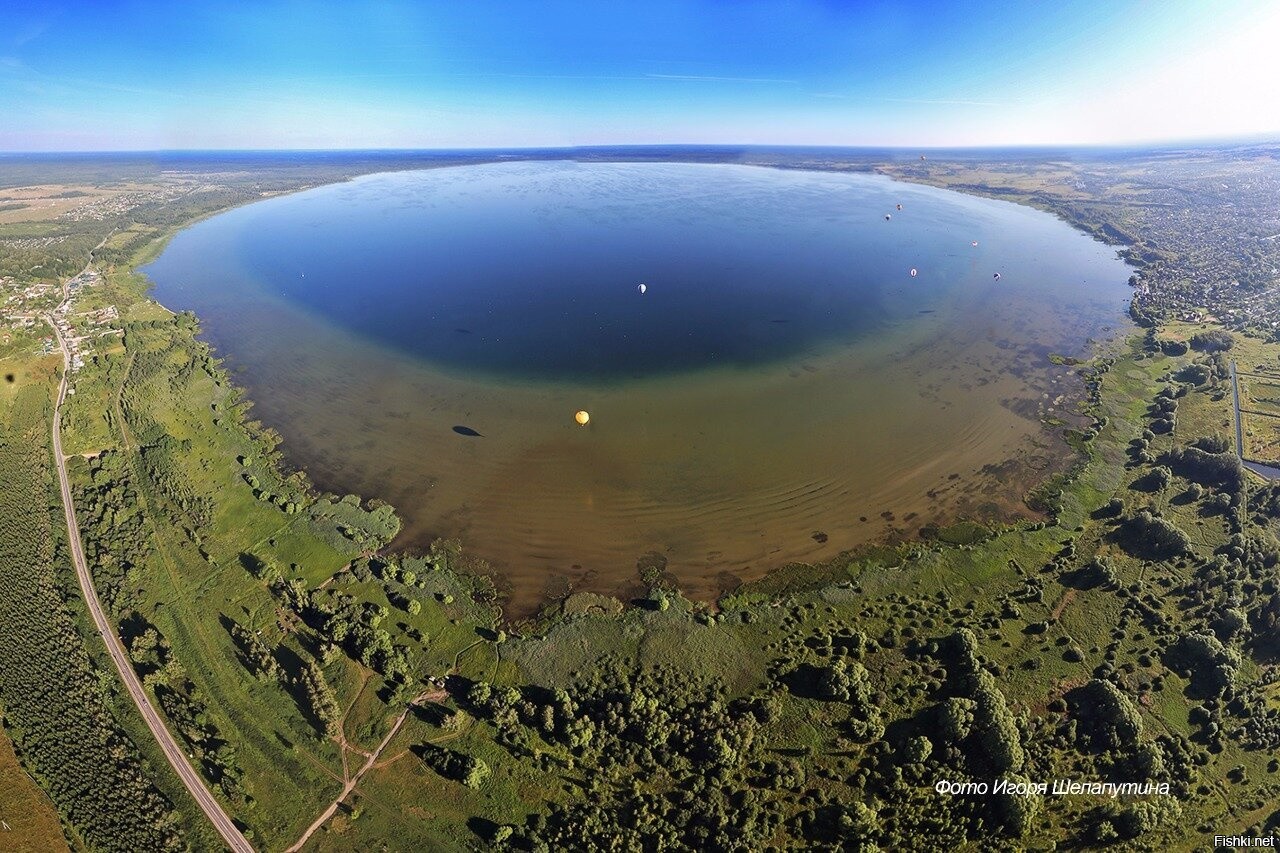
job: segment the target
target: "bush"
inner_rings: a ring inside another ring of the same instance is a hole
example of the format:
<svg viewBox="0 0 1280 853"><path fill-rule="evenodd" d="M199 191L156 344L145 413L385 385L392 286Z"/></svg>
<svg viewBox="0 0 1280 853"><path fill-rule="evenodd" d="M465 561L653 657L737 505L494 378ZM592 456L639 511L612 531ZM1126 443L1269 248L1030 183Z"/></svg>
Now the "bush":
<svg viewBox="0 0 1280 853"><path fill-rule="evenodd" d="M1081 733L1085 735L1097 746L1103 749L1114 749L1132 747L1136 745L1142 729L1142 721L1139 711L1132 701L1111 682L1100 679L1093 679L1083 687L1073 691L1069 695L1073 713L1081 722Z"/></svg>
<svg viewBox="0 0 1280 853"><path fill-rule="evenodd" d="M1165 663L1172 669L1190 678L1193 693L1203 696L1215 696L1233 684L1240 661L1237 653L1227 648L1211 633L1193 633L1183 638L1170 648L1165 656Z"/></svg>
<svg viewBox="0 0 1280 853"><path fill-rule="evenodd" d="M1203 365L1197 364L1192 364L1183 368L1174 375L1177 380L1199 386L1206 384L1211 379L1212 375L1211 371Z"/></svg>
<svg viewBox="0 0 1280 853"><path fill-rule="evenodd" d="M1234 336L1226 330L1213 330L1197 333L1190 340L1191 347L1199 351L1212 353L1230 350L1234 344Z"/></svg>
<svg viewBox="0 0 1280 853"><path fill-rule="evenodd" d="M1161 559L1167 559L1186 553L1190 547L1190 541L1186 533L1172 523L1155 515L1149 510L1144 509L1125 523L1122 532L1128 549L1136 555Z"/></svg>
<svg viewBox="0 0 1280 853"><path fill-rule="evenodd" d="M1227 452L1209 452L1203 449L1201 445L1211 439L1201 438L1193 445L1183 448L1175 448L1168 453L1165 460L1175 473L1200 484L1225 488L1231 491L1238 491L1244 486L1245 478L1244 471L1235 454Z"/></svg>
<svg viewBox="0 0 1280 853"><path fill-rule="evenodd" d="M1025 758L1020 736L1014 716L1008 707L1004 696L997 686L994 677L984 671L978 675L978 687L974 694L976 730L983 754L992 772L997 775L1021 769Z"/></svg>
<svg viewBox="0 0 1280 853"><path fill-rule="evenodd" d="M1217 435L1199 437L1190 445L1208 453L1215 454L1226 453L1232 449L1231 441L1223 436Z"/></svg>

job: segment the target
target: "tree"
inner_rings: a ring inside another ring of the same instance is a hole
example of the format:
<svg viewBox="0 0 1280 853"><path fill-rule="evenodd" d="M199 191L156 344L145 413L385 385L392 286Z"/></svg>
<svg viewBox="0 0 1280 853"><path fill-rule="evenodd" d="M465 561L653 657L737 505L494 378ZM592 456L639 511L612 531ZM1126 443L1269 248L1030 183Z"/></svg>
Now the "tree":
<svg viewBox="0 0 1280 853"><path fill-rule="evenodd" d="M1248 626L1247 615L1238 608L1225 608L1213 625L1214 631L1222 640L1228 642L1235 637Z"/></svg>
<svg viewBox="0 0 1280 853"><path fill-rule="evenodd" d="M478 681L470 686L466 695L467 702L474 706L482 707L487 705L492 694L492 686L486 682Z"/></svg>
<svg viewBox="0 0 1280 853"><path fill-rule="evenodd" d="M1010 836L1021 837L1025 835L1033 828L1035 821L1043 806L1043 799L1040 795L1030 791L1030 780L1021 775L1013 774L1005 777L1016 786L1012 791L999 794L995 805L997 812L1003 820L1006 831Z"/></svg>
<svg viewBox="0 0 1280 853"><path fill-rule="evenodd" d="M360 557L350 563L350 570L355 579L360 582L366 582L372 580L373 574L369 558L365 557Z"/></svg>
<svg viewBox="0 0 1280 853"><path fill-rule="evenodd" d="M977 703L965 697L948 697L937 708L938 728L945 742L955 745L967 738L971 732L974 720L974 713Z"/></svg>
<svg viewBox="0 0 1280 853"><path fill-rule="evenodd" d="M1109 558L1101 555L1094 558L1080 568L1080 579L1089 587L1101 586L1111 588L1118 587L1120 582L1113 565Z"/></svg>
<svg viewBox="0 0 1280 853"><path fill-rule="evenodd" d="M1204 439L1200 439L1193 445L1181 448L1174 448L1165 457L1173 471L1186 478L1207 486L1221 487L1231 492L1241 491L1245 483L1245 476L1239 460L1234 453L1229 452L1225 449L1220 451L1209 451L1200 446Z"/></svg>
<svg viewBox="0 0 1280 853"><path fill-rule="evenodd" d="M1197 632L1186 636L1170 647L1165 656L1165 663L1181 674L1190 678L1192 690L1202 696L1216 696L1233 684L1240 661L1238 652L1227 648L1213 635L1205 632Z"/></svg>
<svg viewBox="0 0 1280 853"><path fill-rule="evenodd" d="M975 708L975 729L984 755L993 773L997 775L1020 770L1025 760L1025 756L1015 718L1009 710L1004 696L997 686L994 677L984 669L978 676L978 687L974 694Z"/></svg>
<svg viewBox="0 0 1280 853"><path fill-rule="evenodd" d="M1190 344L1193 349L1204 352L1212 353L1230 350L1234 345L1234 336L1228 331L1219 329L1196 333L1190 340Z"/></svg>
<svg viewBox="0 0 1280 853"><path fill-rule="evenodd" d="M904 746L904 758L913 764L922 764L928 759L932 752L932 743L926 736L916 736L909 738Z"/></svg>
<svg viewBox="0 0 1280 853"><path fill-rule="evenodd" d="M239 647L246 667L260 680L276 679L280 676L281 671L272 651L255 633L236 622L232 622L229 630L234 640Z"/></svg>
<svg viewBox="0 0 1280 853"><path fill-rule="evenodd" d="M1142 730L1142 718L1135 704L1111 682L1101 679L1094 679L1071 694L1077 717L1088 723L1085 730L1096 744L1105 749L1113 749L1136 746Z"/></svg>
<svg viewBox="0 0 1280 853"><path fill-rule="evenodd" d="M428 743L424 743L415 749L429 766L442 776L457 781L470 788L480 788L491 772L486 762L471 755L447 749Z"/></svg>
<svg viewBox="0 0 1280 853"><path fill-rule="evenodd" d="M341 713L333 693L318 665L312 660L308 660L304 665L298 677L298 682L303 691L311 712L326 737L333 737L337 735L340 727Z"/></svg>
<svg viewBox="0 0 1280 853"><path fill-rule="evenodd" d="M149 627L134 637L129 644L130 657L136 662L143 662L157 651L159 646L159 635L154 627Z"/></svg>
<svg viewBox="0 0 1280 853"><path fill-rule="evenodd" d="M1190 550L1190 540L1186 533L1172 523L1155 515L1149 509L1144 509L1124 524L1126 544L1129 550L1140 555L1161 559L1165 559L1178 556Z"/></svg>
<svg viewBox="0 0 1280 853"><path fill-rule="evenodd" d="M872 851L876 849L870 842L878 829L879 818L875 810L863 802L854 802L841 810L837 823L840 840L847 845L845 849L857 851Z"/></svg>
<svg viewBox="0 0 1280 853"><path fill-rule="evenodd" d="M1176 373L1175 376L1179 381L1188 382L1197 386L1203 385L1208 382L1212 375L1208 368L1203 365L1197 364L1192 364L1185 367Z"/></svg>
<svg viewBox="0 0 1280 853"><path fill-rule="evenodd" d="M1136 800L1113 817L1114 826L1121 836L1128 838L1135 838L1181 816L1182 812L1181 806L1176 798L1171 796L1157 796L1147 800Z"/></svg>
<svg viewBox="0 0 1280 853"><path fill-rule="evenodd" d="M1161 465L1150 470L1149 473L1142 478L1143 487L1150 491L1157 492L1162 491L1168 487L1172 480L1172 472L1167 466Z"/></svg>

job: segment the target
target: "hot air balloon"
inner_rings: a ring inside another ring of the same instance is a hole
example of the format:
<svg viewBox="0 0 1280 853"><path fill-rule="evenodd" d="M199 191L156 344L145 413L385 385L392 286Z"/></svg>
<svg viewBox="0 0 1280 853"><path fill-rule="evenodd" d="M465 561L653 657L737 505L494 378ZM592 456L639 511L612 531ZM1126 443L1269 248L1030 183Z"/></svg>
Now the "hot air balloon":
<svg viewBox="0 0 1280 853"><path fill-rule="evenodd" d="M647 284L642 283L637 286L637 290L642 296L647 290Z"/></svg>
<svg viewBox="0 0 1280 853"><path fill-rule="evenodd" d="M915 278L918 274L918 270L915 268L911 268L910 271L910 276Z"/></svg>
<svg viewBox="0 0 1280 853"><path fill-rule="evenodd" d="M993 278L996 280L1000 280L1001 276L1000 272L995 272Z"/></svg>
<svg viewBox="0 0 1280 853"><path fill-rule="evenodd" d="M903 210L902 209L902 205L900 203L896 205L896 209L899 211Z"/></svg>
<svg viewBox="0 0 1280 853"><path fill-rule="evenodd" d="M884 218L887 221L891 220L891 214L886 214Z"/></svg>
<svg viewBox="0 0 1280 853"><path fill-rule="evenodd" d="M925 161L927 159L925 155L921 154L923 155L920 155L920 159L921 161Z"/></svg>
<svg viewBox="0 0 1280 853"><path fill-rule="evenodd" d="M974 240L976 241L971 241L971 245L972 247L976 247L979 245L978 241Z"/></svg>
<svg viewBox="0 0 1280 853"><path fill-rule="evenodd" d="M590 417L589 413L584 410L578 410L575 414L574 418L577 423L584 426L588 424Z"/></svg>

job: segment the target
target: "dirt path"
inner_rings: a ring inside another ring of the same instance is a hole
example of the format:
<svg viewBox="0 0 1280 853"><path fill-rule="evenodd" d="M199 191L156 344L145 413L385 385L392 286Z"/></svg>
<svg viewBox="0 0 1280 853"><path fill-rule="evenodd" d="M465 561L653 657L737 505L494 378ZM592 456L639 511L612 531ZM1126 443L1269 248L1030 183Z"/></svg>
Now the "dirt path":
<svg viewBox="0 0 1280 853"><path fill-rule="evenodd" d="M425 702L439 702L447 697L447 691L438 688L422 694L415 699L413 703L419 705ZM407 754L409 750L405 749L373 765L373 769L382 769ZM456 731L442 737L428 741L433 744L448 742L462 735L465 731Z"/></svg>
<svg viewBox="0 0 1280 853"><path fill-rule="evenodd" d="M1051 614L1052 621L1056 622L1061 619L1062 614L1074 599L1078 590L1069 587L1064 593L1060 600L1056 604Z"/></svg>
<svg viewBox="0 0 1280 853"><path fill-rule="evenodd" d="M437 691L427 691L411 701L396 719L390 730L354 776L347 781L339 795L293 845L288 848L287 853L294 853L302 848L312 835L331 818L344 800L354 789L365 773L374 767L380 754L396 735L413 707L435 695Z"/></svg>

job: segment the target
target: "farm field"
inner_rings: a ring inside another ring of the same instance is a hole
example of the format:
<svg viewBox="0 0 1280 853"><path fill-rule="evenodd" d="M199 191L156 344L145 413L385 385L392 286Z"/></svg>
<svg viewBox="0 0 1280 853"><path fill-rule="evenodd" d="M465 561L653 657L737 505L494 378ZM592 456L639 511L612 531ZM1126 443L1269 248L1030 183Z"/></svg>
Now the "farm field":
<svg viewBox="0 0 1280 853"><path fill-rule="evenodd" d="M0 731L0 829L0 837L6 849L21 853L43 853L47 851L66 851L70 849L66 843L58 816L47 796L23 770L8 738Z"/></svg>

